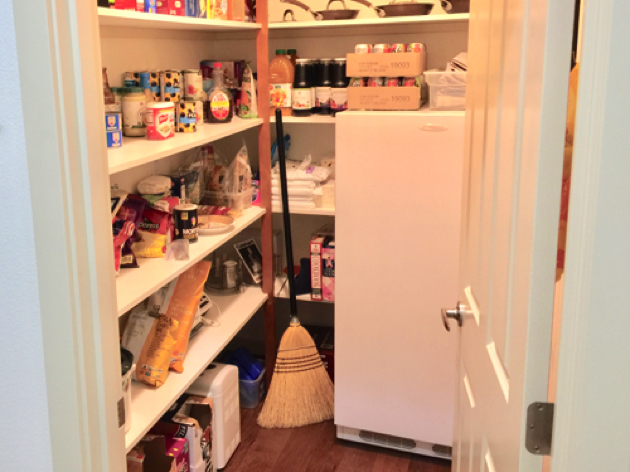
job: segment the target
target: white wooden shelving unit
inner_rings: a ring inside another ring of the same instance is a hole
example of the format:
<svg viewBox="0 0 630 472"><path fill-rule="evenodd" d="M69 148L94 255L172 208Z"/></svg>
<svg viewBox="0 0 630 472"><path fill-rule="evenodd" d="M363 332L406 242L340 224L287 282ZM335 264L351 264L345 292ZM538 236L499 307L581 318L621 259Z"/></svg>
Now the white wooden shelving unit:
<svg viewBox="0 0 630 472"><path fill-rule="evenodd" d="M118 316L122 315L163 286L175 278L233 237L259 219L264 215L265 210L258 207L253 207L244 211L242 216L234 221L234 229L230 232L212 236L200 236L198 242L190 245L190 259L185 261L166 260L162 258L138 258L139 269L122 269L116 282L117 290L117 300Z"/></svg>
<svg viewBox="0 0 630 472"><path fill-rule="evenodd" d="M206 144L261 125L264 121L260 119L242 119L235 116L230 123L220 124L205 124L199 127L196 133L176 133L175 137L162 141L153 141L143 138L123 137L123 145L119 148L108 149L109 175L119 172L144 164L155 161L192 148Z"/></svg>
<svg viewBox="0 0 630 472"><path fill-rule="evenodd" d="M234 336L263 304L268 297L257 287L247 287L243 293L230 296L213 296L212 300L216 307L211 308L211 319L218 321L219 327L204 327L191 341L187 351L184 366L185 370L181 373L170 373L164 385L157 389L138 382L132 382L131 419L131 428L124 439L127 453L138 442L167 410L170 406L192 383L225 347ZM218 315L216 306L221 311Z"/></svg>

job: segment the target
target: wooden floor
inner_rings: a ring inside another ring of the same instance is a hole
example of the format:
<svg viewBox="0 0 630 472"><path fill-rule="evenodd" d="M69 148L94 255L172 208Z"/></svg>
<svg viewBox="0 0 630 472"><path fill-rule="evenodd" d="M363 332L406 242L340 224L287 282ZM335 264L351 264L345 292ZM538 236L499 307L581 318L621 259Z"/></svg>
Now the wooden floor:
<svg viewBox="0 0 630 472"><path fill-rule="evenodd" d="M449 461L431 458L339 440L335 436L335 427L333 421L295 429L275 429L269 430L261 428L256 424L257 410L242 409L241 413L242 441L223 472L447 472L451 470Z"/></svg>

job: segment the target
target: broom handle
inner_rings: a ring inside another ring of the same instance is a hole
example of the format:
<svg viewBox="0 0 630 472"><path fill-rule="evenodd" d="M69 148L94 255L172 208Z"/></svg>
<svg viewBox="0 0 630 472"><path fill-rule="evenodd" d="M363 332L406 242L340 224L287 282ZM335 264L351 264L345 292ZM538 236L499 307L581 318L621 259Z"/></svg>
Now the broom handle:
<svg viewBox="0 0 630 472"><path fill-rule="evenodd" d="M286 164L285 147L281 109L276 109L276 131L278 147L281 188L282 205L283 211L283 220L285 239L285 249L287 261L287 272L289 287L291 322L297 321L297 304L296 300L294 266L292 247L291 226L288 192Z"/></svg>

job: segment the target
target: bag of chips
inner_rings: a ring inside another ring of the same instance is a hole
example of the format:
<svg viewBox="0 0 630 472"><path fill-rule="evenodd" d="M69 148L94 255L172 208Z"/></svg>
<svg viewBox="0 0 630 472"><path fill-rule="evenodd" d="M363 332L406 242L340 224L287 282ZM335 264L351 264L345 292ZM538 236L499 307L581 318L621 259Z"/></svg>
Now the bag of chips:
<svg viewBox="0 0 630 472"><path fill-rule="evenodd" d="M121 262L120 268L138 268L136 257L131 247L134 242L138 239L137 230L139 226L146 203L145 200L138 196L130 194L126 199L120 208L116 216L116 220L113 227L120 225L119 221L129 221L133 223L135 229L133 234L125 242L122 249Z"/></svg>
<svg viewBox="0 0 630 472"><path fill-rule="evenodd" d="M132 249L136 256L142 258L155 258L164 257L169 234L171 215L167 213L154 209L147 205L144 210L138 229L138 240L132 244Z"/></svg>
<svg viewBox="0 0 630 472"><path fill-rule="evenodd" d="M122 250L125 243L132 235L136 229L132 222L119 220L118 223L113 225L113 238L115 271L117 276L119 275L122 258Z"/></svg>

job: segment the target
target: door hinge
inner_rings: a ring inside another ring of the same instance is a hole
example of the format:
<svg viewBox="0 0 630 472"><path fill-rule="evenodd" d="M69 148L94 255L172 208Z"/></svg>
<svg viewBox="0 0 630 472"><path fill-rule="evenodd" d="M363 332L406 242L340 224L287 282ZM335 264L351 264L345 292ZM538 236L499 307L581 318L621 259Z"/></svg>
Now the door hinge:
<svg viewBox="0 0 630 472"><path fill-rule="evenodd" d="M548 403L536 402L529 405L527 412L527 417L525 445L527 450L531 453L537 455L551 455L554 412L554 403Z"/></svg>

